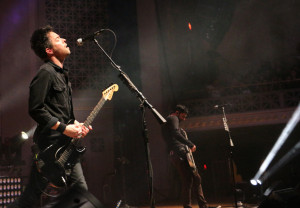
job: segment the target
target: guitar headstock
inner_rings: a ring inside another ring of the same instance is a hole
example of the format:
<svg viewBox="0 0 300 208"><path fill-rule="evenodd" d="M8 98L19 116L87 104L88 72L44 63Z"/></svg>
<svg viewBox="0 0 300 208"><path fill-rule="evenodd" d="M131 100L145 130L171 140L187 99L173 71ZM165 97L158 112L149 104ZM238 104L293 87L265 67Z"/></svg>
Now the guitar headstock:
<svg viewBox="0 0 300 208"><path fill-rule="evenodd" d="M117 84L113 84L111 85L102 92L103 98L106 100L111 100L114 92L118 91L119 88Z"/></svg>

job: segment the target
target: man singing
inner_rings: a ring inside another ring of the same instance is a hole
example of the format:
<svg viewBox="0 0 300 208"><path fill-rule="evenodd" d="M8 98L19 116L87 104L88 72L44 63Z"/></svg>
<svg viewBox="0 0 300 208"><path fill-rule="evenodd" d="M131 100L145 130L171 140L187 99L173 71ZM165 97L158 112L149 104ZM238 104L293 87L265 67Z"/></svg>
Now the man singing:
<svg viewBox="0 0 300 208"><path fill-rule="evenodd" d="M37 123L37 127L33 137L33 141L42 152L48 147L53 144L61 146L68 144L72 138L83 138L89 131L91 127L87 128L82 124L74 119L71 89L71 85L68 76L68 70L64 66L64 61L71 53L65 39L54 32L51 26L46 26L33 32L30 42L31 47L37 56L41 58L44 62L33 79L30 85L29 110L29 114ZM22 195L12 204L8 207L18 207L25 208L35 207L35 205L40 199L41 194L49 182L38 170L36 163L33 163L29 181ZM72 167L69 179L65 184L69 187L77 187L87 191L87 186L79 159L74 167ZM73 124L67 124L71 120L75 120Z"/></svg>

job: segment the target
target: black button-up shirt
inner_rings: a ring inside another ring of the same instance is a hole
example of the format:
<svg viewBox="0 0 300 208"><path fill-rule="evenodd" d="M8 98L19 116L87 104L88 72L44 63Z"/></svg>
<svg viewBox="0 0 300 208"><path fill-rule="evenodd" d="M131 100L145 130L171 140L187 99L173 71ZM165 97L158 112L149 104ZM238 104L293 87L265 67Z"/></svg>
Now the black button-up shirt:
<svg viewBox="0 0 300 208"><path fill-rule="evenodd" d="M68 138L57 131L50 128L53 126L59 121L67 124L70 120L74 120L73 107L72 102L71 89L71 85L68 79L68 69L62 68L49 61L41 66L37 74L33 79L30 85L29 110L30 115L38 124L37 128L34 135L34 141L41 147L39 148L44 148L53 143L65 143Z"/></svg>

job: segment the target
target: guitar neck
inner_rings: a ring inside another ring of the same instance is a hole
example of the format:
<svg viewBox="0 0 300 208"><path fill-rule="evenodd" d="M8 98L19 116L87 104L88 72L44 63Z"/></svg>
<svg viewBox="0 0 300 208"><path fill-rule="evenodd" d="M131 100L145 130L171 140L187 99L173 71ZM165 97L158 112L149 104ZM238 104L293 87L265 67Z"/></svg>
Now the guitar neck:
<svg viewBox="0 0 300 208"><path fill-rule="evenodd" d="M106 100L102 97L93 110L90 114L85 121L83 125L86 127L88 127L93 121L103 106ZM73 148L72 145L69 145L64 152L63 152L58 160L59 163L61 164L65 164L68 158L69 158ZM72 144L76 146L80 141L80 138L72 138L71 143Z"/></svg>
<svg viewBox="0 0 300 208"><path fill-rule="evenodd" d="M83 125L86 127L88 127L93 121L103 106L106 101L103 97L102 97L95 107L94 108L92 112L90 114L85 121Z"/></svg>
<svg viewBox="0 0 300 208"><path fill-rule="evenodd" d="M104 91L103 90L102 95L103 95L97 104L84 122L83 125L88 128L89 126L93 121L107 100L111 100L113 93L113 92L118 91L118 85L116 84L114 84L112 85ZM59 159L57 161L62 165L60 166L64 166L64 165L74 150L74 147L76 147L80 141L80 138L72 138L71 142L70 143L61 155Z"/></svg>

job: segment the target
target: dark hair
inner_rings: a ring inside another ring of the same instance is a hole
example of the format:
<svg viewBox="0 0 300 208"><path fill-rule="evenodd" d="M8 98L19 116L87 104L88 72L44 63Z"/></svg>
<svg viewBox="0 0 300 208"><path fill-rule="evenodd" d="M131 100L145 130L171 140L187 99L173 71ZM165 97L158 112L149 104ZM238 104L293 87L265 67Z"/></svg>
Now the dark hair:
<svg viewBox="0 0 300 208"><path fill-rule="evenodd" d="M186 106L180 104L176 105L176 106L174 110L174 112L178 111L180 113L184 113L188 114L188 108Z"/></svg>
<svg viewBox="0 0 300 208"><path fill-rule="evenodd" d="M47 54L45 50L47 48L52 48L52 45L48 38L47 34L53 31L53 28L49 25L48 25L34 31L31 37L30 41L32 50L34 51L37 56L39 56L42 60L46 60L47 58Z"/></svg>

